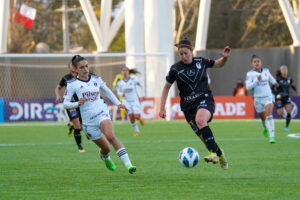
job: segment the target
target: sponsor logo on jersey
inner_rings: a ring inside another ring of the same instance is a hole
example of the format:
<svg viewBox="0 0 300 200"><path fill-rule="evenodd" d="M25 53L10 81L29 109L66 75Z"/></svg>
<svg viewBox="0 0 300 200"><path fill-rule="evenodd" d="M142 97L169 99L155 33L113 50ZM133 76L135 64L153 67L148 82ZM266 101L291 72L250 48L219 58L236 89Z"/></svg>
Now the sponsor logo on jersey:
<svg viewBox="0 0 300 200"><path fill-rule="evenodd" d="M187 71L187 75L190 76L194 76L196 72L195 71L194 69L191 69Z"/></svg>
<svg viewBox="0 0 300 200"><path fill-rule="evenodd" d="M200 62L197 62L196 65L197 69L201 69L202 67Z"/></svg>
<svg viewBox="0 0 300 200"><path fill-rule="evenodd" d="M84 97L86 101L93 101L97 100L97 99L99 95L99 91L94 92L86 91L88 92L83 92L82 95L83 99Z"/></svg>
<svg viewBox="0 0 300 200"><path fill-rule="evenodd" d="M195 94L188 96L184 97L184 101L191 101L201 96L203 94Z"/></svg>

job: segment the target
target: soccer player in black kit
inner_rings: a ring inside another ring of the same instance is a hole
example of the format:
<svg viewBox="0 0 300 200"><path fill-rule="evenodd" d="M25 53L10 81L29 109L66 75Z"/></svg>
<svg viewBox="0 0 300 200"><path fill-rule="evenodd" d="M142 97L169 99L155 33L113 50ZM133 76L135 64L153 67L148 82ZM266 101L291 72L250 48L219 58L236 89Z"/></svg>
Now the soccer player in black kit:
<svg viewBox="0 0 300 200"><path fill-rule="evenodd" d="M190 41L185 38L175 45L178 49L178 52L181 60L172 66L166 78L166 82L162 92L161 103L159 116L165 119L166 115L165 105L169 90L173 83L176 81L179 90L181 111L183 111L186 119L189 124L198 137L203 141L209 151L209 155L204 157L205 162L211 162L215 164L219 162L222 169L228 169L228 163L223 152L216 143L212 132L208 124L212 119L215 107L212 93L208 85L208 80L206 72L206 68L217 68L221 67L226 63L227 59L230 55L230 49L227 45L221 53L222 57L217 60L211 60L200 57L193 57L193 48Z"/></svg>
<svg viewBox="0 0 300 200"><path fill-rule="evenodd" d="M69 128L69 137L72 133L73 128L74 130L74 136L76 143L78 147L79 152L81 153L85 152L84 148L82 146L82 140L80 132L82 128L81 125L81 118L79 108L75 108L77 109L66 109L69 118L73 125L68 124ZM68 66L70 73L64 76L59 83L55 89L56 99L56 103L59 103L61 100L60 91L62 88L67 86L67 81L73 79L77 74L72 64L72 61L69 62ZM78 101L78 98L76 94L73 96L73 100L74 102ZM72 58L73 61L75 59L77 55Z"/></svg>
<svg viewBox="0 0 300 200"><path fill-rule="evenodd" d="M278 115L283 116L283 108L285 108L287 113L286 118L286 124L284 129L289 132L289 126L291 119L291 109L292 111L291 99L289 95L289 87L290 87L299 94L299 92L293 84L293 80L291 78L288 74L288 70L287 66L283 65L282 65L279 70L278 70L276 75L276 79L279 84L279 87L275 88L276 87L271 88L275 96L275 106L277 110Z"/></svg>

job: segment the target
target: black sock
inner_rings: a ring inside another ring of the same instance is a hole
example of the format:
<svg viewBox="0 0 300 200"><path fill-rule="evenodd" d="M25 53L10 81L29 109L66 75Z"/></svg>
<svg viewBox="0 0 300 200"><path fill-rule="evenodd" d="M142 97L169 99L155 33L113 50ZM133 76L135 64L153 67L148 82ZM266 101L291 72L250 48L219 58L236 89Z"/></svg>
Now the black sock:
<svg viewBox="0 0 300 200"><path fill-rule="evenodd" d="M286 119L286 127L288 127L290 123L291 119L291 114L287 114Z"/></svg>
<svg viewBox="0 0 300 200"><path fill-rule="evenodd" d="M213 134L210 128L208 127L210 126L207 126L201 129L200 130L202 134L204 140L209 151L211 151L217 154L217 156L221 156L222 154L222 152L216 143L214 139L214 138Z"/></svg>
<svg viewBox="0 0 300 200"><path fill-rule="evenodd" d="M79 149L82 149L81 140L81 138L80 129L74 129L74 137L77 145Z"/></svg>

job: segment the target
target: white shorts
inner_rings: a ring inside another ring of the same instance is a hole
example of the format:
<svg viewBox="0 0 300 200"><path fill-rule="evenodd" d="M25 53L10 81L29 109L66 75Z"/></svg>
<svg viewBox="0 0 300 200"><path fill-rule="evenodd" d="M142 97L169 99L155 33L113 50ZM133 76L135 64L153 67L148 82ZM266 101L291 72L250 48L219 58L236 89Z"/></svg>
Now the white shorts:
<svg viewBox="0 0 300 200"><path fill-rule="evenodd" d="M273 99L272 96L266 96L264 97L254 97L254 106L257 113L261 113L265 111L265 106L268 104L273 103Z"/></svg>
<svg viewBox="0 0 300 200"><path fill-rule="evenodd" d="M103 111L103 113L102 113L98 116L95 119L94 123L90 124L83 124L82 126L85 133L88 138L92 140L96 140L102 137L102 133L100 127L101 122L108 119L109 120L111 120L110 116L108 112L109 111Z"/></svg>
<svg viewBox="0 0 300 200"><path fill-rule="evenodd" d="M141 114L141 105L139 101L135 101L131 102L123 101L122 103L126 106L128 110L128 114Z"/></svg>

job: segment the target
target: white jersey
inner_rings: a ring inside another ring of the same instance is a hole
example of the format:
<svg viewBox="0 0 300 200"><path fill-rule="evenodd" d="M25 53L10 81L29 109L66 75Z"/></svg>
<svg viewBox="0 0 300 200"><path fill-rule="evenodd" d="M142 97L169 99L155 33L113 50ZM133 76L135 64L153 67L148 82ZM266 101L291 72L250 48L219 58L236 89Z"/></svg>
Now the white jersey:
<svg viewBox="0 0 300 200"><path fill-rule="evenodd" d="M272 75L270 74L269 69L263 67L261 73L254 70L252 70L247 73L246 80L246 86L247 90L253 90L253 96L256 97L261 97L272 96L271 87L270 89L269 80L273 85L277 82L276 81ZM257 76L261 75L261 80L258 80Z"/></svg>
<svg viewBox="0 0 300 200"><path fill-rule="evenodd" d="M83 124L86 125L97 125L97 118L104 112L108 112L107 106L104 101L100 96L100 89L114 104L119 105L120 103L119 101L102 80L99 76L91 75L88 81L80 80L76 78L69 81L66 88L64 98L64 108L73 108L78 107L78 102L71 102L72 96L76 93L79 99L84 97L85 103L80 106L80 112Z"/></svg>
<svg viewBox="0 0 300 200"><path fill-rule="evenodd" d="M133 77L129 77L128 81L124 81L124 79L122 79L118 82L117 87L117 92L119 96L123 96L123 100L124 100L127 102L134 102L139 101L139 97L136 88L136 86L139 86L141 89L142 93L142 97L145 97L145 92L144 87L137 79Z"/></svg>

